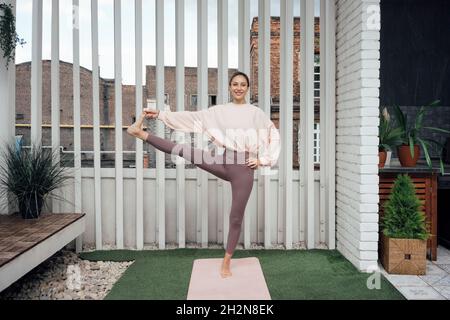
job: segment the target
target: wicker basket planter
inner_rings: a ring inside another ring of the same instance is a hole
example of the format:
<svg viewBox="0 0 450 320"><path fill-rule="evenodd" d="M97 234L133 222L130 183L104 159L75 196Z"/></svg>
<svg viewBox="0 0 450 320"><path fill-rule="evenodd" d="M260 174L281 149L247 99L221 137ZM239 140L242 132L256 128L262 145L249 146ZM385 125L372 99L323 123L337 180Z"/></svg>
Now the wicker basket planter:
<svg viewBox="0 0 450 320"><path fill-rule="evenodd" d="M382 263L384 268L388 273L397 274L420 275L424 275L426 272L426 251L427 241L418 239L407 239L389 238L383 235L382 240L382 248L383 252L382 257Z"/></svg>

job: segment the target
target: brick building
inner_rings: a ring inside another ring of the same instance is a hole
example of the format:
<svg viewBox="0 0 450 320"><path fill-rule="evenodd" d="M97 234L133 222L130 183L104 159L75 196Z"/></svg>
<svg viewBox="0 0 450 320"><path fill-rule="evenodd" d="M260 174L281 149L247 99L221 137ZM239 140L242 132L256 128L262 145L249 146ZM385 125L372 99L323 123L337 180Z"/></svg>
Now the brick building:
<svg viewBox="0 0 450 320"><path fill-rule="evenodd" d="M278 129L279 126L279 114L280 92L279 84L280 84L280 26L280 17L272 16L270 22L271 26L270 31L271 39L270 50L271 104L271 118ZM298 168L298 144L300 93L299 71L300 45L300 17L294 17L294 23L293 64L293 122L293 146L294 144L293 161L294 167ZM258 98L258 29L259 25L258 21L258 17L254 17L252 21L250 33L250 51L251 77L252 81L251 86L251 101L257 104ZM315 121L319 122L319 84L320 68L315 66ZM318 56L320 52L319 42L320 24L319 17L315 17L315 44L314 49L315 59L318 63Z"/></svg>
<svg viewBox="0 0 450 320"><path fill-rule="evenodd" d="M69 152L73 151L73 77L72 64L60 61L60 120L61 128L60 133L62 150ZM31 90L30 86L31 70L31 62L16 64L16 135L23 135L23 145L30 145L30 129L31 123L30 106ZM101 151L114 151L115 143L115 89L114 79L106 79L100 78L100 100ZM80 66L81 130L81 151L93 151L92 71ZM42 64L42 120L43 124L42 133L42 143L47 146L51 145L51 61L45 59ZM135 147L135 139L126 133L126 127L135 122L135 85L122 85L122 101L123 151L133 151ZM197 110L197 75L195 67L185 67L185 110ZM175 67L165 66L165 72L166 104L170 105L172 111L176 111L176 104ZM155 99L155 66L146 66L146 84L143 88L143 107L147 106L147 103ZM209 68L208 72L209 94L209 106L216 104L217 90L217 68ZM113 166L114 153L102 153L103 166ZM150 164L154 166L154 149L145 144L143 149L150 154ZM82 154L83 166L93 159L93 154ZM133 161L135 156L131 153L124 153L124 161ZM154 121L149 121L150 127L154 131ZM230 76L237 69L229 69ZM167 135L170 130L166 130ZM172 164L168 162L168 167Z"/></svg>
<svg viewBox="0 0 450 320"><path fill-rule="evenodd" d="M60 61L60 122L61 126L60 133L61 145L65 151L73 151L73 77L72 64ZM30 145L30 126L31 120L30 107L31 87L30 89L31 67L30 61L16 65L16 135L23 135L23 145ZM114 79L99 79L100 99L101 150L114 151L115 137L114 127L115 111ZM92 98L92 72L86 68L80 67L81 137L81 150L93 150L93 132L92 127L93 123ZM42 64L42 144L47 146L51 145L51 61L45 59ZM129 85L122 85L123 111L123 126L129 125L134 117L135 101L135 86ZM131 150L134 145L134 140L124 133L124 150ZM82 160L92 159L92 154L82 154ZM101 159L115 158L111 155L103 154ZM145 87L142 95L145 97Z"/></svg>
<svg viewBox="0 0 450 320"><path fill-rule="evenodd" d="M184 71L185 73L185 85L184 89L185 93L185 110L193 111L197 109L197 67L185 67ZM166 99L166 104L170 105L172 111L176 111L176 68L172 66L166 66L164 78ZM208 82L209 102L209 106L216 105L218 77L217 68L208 68ZM148 94L148 99L153 100L155 99L156 84L156 67L150 65L146 67L146 86ZM238 69L229 68L229 77Z"/></svg>
<svg viewBox="0 0 450 320"><path fill-rule="evenodd" d="M272 100L277 107L278 107L280 90L279 86L280 58L280 17L271 16L271 38L270 53L271 75L271 92ZM257 101L258 89L257 83L258 75L258 30L259 25L258 21L258 17L253 17L250 34L251 78L257 80L252 82L251 91L252 95L251 97L252 101ZM300 94L299 76L300 32L300 17L294 17L293 27L294 25L293 64L293 81L294 85L293 89L294 101L296 102L296 106L298 107ZM320 25L319 17L315 17L315 43L314 54L317 55L320 53L319 41Z"/></svg>
<svg viewBox="0 0 450 320"><path fill-rule="evenodd" d="M73 151L73 77L72 64L60 61L60 99L61 145L65 151ZM24 145L30 145L30 92L31 62L16 64L16 135L24 135ZM100 78L100 99L101 151L114 151L115 143L115 108L114 79L106 79ZM92 71L80 66L81 122L81 150L93 151L92 108ZM279 116L280 30L280 17L271 17L271 95L272 99L271 108L271 117L277 127ZM294 111L293 140L294 148L293 159L294 167L298 167L298 158L297 145L298 139L300 88L298 75L300 47L300 20L297 16L294 20L294 40L293 93ZM43 76L42 105L43 118L42 141L44 145L51 145L51 61L44 59L42 67ZM125 133L126 127L135 120L135 85L122 85L122 95L123 151L131 151L135 150L135 139ZM251 91L250 102L258 105L258 18L254 17L250 32ZM185 110L197 111L197 67L185 67ZM172 110L176 111L176 68L172 66L166 66L164 75L166 102ZM143 101L145 106L150 102L155 100L156 66L146 66L146 82L143 88ZM217 104L217 68L208 68L208 78L209 106ZM315 18L315 55L319 55L319 18ZM113 166L114 153L102 153L103 166ZM319 121L319 90L317 81L315 107L316 121ZM144 150L150 154L150 165L154 167L154 149L144 144ZM124 157L125 162L134 160L134 154L125 152ZM81 154L84 162L92 160L93 154ZM149 121L150 129L154 130L155 121ZM237 69L229 69L230 76ZM167 165L171 167L171 162L167 161ZM319 80L316 73L315 81ZM166 135L170 130L166 128ZM165 159L171 159L169 155Z"/></svg>

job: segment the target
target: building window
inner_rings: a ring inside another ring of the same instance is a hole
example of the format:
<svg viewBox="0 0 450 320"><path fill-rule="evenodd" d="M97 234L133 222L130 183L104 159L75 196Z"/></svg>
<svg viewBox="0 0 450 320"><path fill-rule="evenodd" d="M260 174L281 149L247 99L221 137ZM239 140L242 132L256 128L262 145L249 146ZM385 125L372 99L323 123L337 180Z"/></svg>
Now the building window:
<svg viewBox="0 0 450 320"><path fill-rule="evenodd" d="M215 95L209 95L208 98L208 107L213 106L215 106L217 103L217 96ZM191 96L190 103L191 107L196 107L198 99L197 94L192 94Z"/></svg>
<svg viewBox="0 0 450 320"><path fill-rule="evenodd" d="M24 114L20 113L16 113L16 120L23 120L24 118Z"/></svg>
<svg viewBox="0 0 450 320"><path fill-rule="evenodd" d="M313 129L313 158L314 164L320 164L320 122L315 122ZM320 55L316 53L314 60L314 95L315 101L320 101Z"/></svg>
<svg viewBox="0 0 450 320"><path fill-rule="evenodd" d="M192 94L190 98L190 106L192 107L196 107L197 105L197 96L196 94Z"/></svg>
<svg viewBox="0 0 450 320"><path fill-rule="evenodd" d="M320 98L320 65L318 61L316 61L314 65L314 97L316 98Z"/></svg>
<svg viewBox="0 0 450 320"><path fill-rule="evenodd" d="M319 122L315 122L313 128L313 160L314 164L320 164L320 124ZM298 148L300 148L300 142L302 138L300 132L301 134L301 132L297 126L298 142ZM298 149L298 154L300 154L300 149Z"/></svg>
<svg viewBox="0 0 450 320"><path fill-rule="evenodd" d="M314 139L313 138L314 143L313 150L313 154L314 164L320 164L320 126L319 122L315 122L314 125L313 133Z"/></svg>
<svg viewBox="0 0 450 320"><path fill-rule="evenodd" d="M216 95L209 95L209 106L213 106L216 105L217 97Z"/></svg>
<svg viewBox="0 0 450 320"><path fill-rule="evenodd" d="M150 98L152 99L147 99L147 107L152 108L156 108L156 98ZM168 93L165 93L164 98L164 104L168 106L170 105L169 102L170 102L169 95Z"/></svg>

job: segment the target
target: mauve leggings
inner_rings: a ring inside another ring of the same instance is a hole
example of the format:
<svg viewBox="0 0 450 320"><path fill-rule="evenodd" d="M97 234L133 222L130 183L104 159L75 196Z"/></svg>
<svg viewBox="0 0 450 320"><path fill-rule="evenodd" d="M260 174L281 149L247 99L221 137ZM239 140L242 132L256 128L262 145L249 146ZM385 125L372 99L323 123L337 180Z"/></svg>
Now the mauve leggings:
<svg viewBox="0 0 450 320"><path fill-rule="evenodd" d="M244 160L248 158L248 152L239 152L226 149L222 155L213 155L198 148L194 148L187 144L178 144L166 139L161 138L150 133L147 138L146 141L157 149L170 154L176 145L177 147L172 153L180 156L199 167L216 176L231 183L232 193L232 203L229 221L229 229L226 253L233 254L240 236L241 226L246 206L253 186L254 170L246 165ZM203 161L204 157L207 157L207 161Z"/></svg>

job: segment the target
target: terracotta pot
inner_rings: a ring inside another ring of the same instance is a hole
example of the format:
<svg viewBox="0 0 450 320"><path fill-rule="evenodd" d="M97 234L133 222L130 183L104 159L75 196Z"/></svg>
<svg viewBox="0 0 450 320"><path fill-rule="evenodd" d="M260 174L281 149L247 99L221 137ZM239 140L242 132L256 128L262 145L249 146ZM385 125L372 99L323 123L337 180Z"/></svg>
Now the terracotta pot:
<svg viewBox="0 0 450 320"><path fill-rule="evenodd" d="M148 154L144 154L143 159L143 167L145 168L149 168L149 156Z"/></svg>
<svg viewBox="0 0 450 320"><path fill-rule="evenodd" d="M420 155L420 149L418 145L414 145L414 158L411 157L410 149L409 145L402 145L397 147L398 154L399 160L402 166L405 167L415 167Z"/></svg>
<svg viewBox="0 0 450 320"><path fill-rule="evenodd" d="M383 150L382 150L380 151L379 152L379 163L378 167L381 168L383 168L385 165L386 160L387 156L387 152Z"/></svg>

